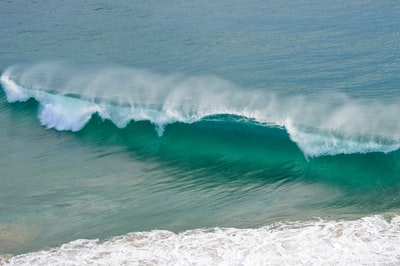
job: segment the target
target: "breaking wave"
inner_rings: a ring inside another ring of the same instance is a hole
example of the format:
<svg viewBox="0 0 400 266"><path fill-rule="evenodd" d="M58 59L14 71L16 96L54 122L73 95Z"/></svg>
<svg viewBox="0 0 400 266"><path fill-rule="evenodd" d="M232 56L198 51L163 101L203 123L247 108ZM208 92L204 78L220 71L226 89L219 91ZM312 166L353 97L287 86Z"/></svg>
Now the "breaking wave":
<svg viewBox="0 0 400 266"><path fill-rule="evenodd" d="M306 96L283 97L268 91L241 88L225 80L211 75L188 77L181 74L160 75L147 71L118 66L106 67L80 67L62 63L47 62L33 65L17 65L9 67L1 76L1 84L6 94L8 102L26 101L32 98L39 103L38 117L42 125L59 130L79 131L86 126L95 113L103 120L109 120L120 128L125 128L130 122L147 121L153 123L159 136L163 135L167 126L178 122L188 124L217 117L234 117L262 126L284 128L287 132L291 140L296 143L306 157L315 157L327 155L378 152L388 153L400 149L400 125L398 117L400 108L392 104L364 102L356 99L351 99L341 94L326 94L307 98Z"/></svg>

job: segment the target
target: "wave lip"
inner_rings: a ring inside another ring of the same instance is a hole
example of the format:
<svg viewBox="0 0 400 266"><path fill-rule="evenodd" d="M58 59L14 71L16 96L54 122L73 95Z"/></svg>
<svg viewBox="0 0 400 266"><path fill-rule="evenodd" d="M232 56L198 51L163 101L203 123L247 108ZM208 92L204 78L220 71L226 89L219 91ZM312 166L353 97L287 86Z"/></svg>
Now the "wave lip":
<svg viewBox="0 0 400 266"><path fill-rule="evenodd" d="M235 90L234 86L228 82L213 76L199 77L184 77L180 75L160 76L145 71L119 67L79 71L58 63L43 63L32 66L18 65L9 68L1 75L1 82L9 102L24 101L33 98L40 103L39 118L43 125L60 130L80 130L88 121L93 113L97 113L104 119L109 119L118 127L123 128L131 121L149 121L156 125L157 130L160 136L166 125L177 122L191 123L197 121L206 116L222 113L231 113L232 107L223 104L228 96L228 91ZM239 101L237 96L235 102Z"/></svg>
<svg viewBox="0 0 400 266"><path fill-rule="evenodd" d="M379 103L364 104L340 94L334 94L335 101L325 101L319 102L297 96L283 98L267 91L242 89L229 82L214 76L187 77L176 74L162 76L141 70L119 67L113 67L93 69L81 69L58 63L42 63L34 65L18 65L8 68L1 76L1 83L9 102L25 101L33 97L39 104L38 116L41 123L48 128L77 131L83 128L96 112L102 119L111 120L118 128L124 128L132 121L149 121L155 125L158 135L162 135L167 125L178 122L191 123L205 119L210 116L227 115L242 117L261 125L284 127L292 139L307 157L342 154L380 152L388 153L400 149L400 123L398 117L400 110L398 106ZM324 100L327 95L320 95Z"/></svg>
<svg viewBox="0 0 400 266"><path fill-rule="evenodd" d="M95 264L102 265L144 264L157 265L186 265L190 264L211 265L219 264L228 265L261 265L265 264L312 265L320 264L335 265L386 264L394 265L400 263L400 216L397 215L388 220L380 216L373 216L351 221L326 221L292 222L280 223L256 229L219 228L191 230L176 234L171 232L158 230L147 232L131 233L105 241L81 239L63 245L57 248L16 256L6 261L5 265L40 265L44 264L59 265Z"/></svg>
<svg viewBox="0 0 400 266"><path fill-rule="evenodd" d="M38 117L42 125L44 125L48 128L54 128L58 130L66 130L77 131L84 127L92 116L92 114L98 111L98 109L96 105L92 103L78 99L67 97L60 95L54 95L41 90L27 89L15 83L8 74L6 71L1 77L1 82L9 102L26 101L31 98L33 98L40 103L40 109L39 107Z"/></svg>
<svg viewBox="0 0 400 266"><path fill-rule="evenodd" d="M18 85L11 79L10 74L12 68L9 68L2 74L0 78L0 82L6 94L7 100L7 101L11 103L19 101L27 101L30 97L31 99L31 95L25 93L25 89Z"/></svg>
<svg viewBox="0 0 400 266"><path fill-rule="evenodd" d="M362 154L366 153L377 152L389 153L400 149L400 140L396 140L395 138L376 135L365 136L365 135L354 132L343 134L342 132L335 130L328 131L320 130L314 128L304 127L300 125L294 126L292 122L289 119L285 124L286 129L289 134L291 140L296 143L306 156L307 157L316 157L326 155L349 154L358 153Z"/></svg>

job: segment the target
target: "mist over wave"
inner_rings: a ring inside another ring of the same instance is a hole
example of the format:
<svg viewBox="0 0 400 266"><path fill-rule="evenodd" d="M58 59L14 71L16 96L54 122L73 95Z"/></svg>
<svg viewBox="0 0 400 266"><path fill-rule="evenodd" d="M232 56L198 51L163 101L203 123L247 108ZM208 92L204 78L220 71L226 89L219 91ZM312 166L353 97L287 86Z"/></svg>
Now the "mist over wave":
<svg viewBox="0 0 400 266"><path fill-rule="evenodd" d="M390 152L400 148L400 123L398 117L400 107L382 102L367 102L352 98L340 93L326 93L315 96L300 96L284 97L272 92L247 88L241 88L228 81L212 75L202 76L187 76L177 73L165 75L156 74L149 71L117 66L86 67L57 62L44 62L36 64L14 65L5 70L1 77L1 83L9 102L25 101L33 97L40 105L38 115L40 122L49 129L80 131L96 112L102 119L111 120L117 127L124 128L132 121L149 121L154 124L159 135L162 135L167 125L177 122L192 123L213 116L224 114L242 117L261 124L283 127L307 157L339 154L377 152Z"/></svg>

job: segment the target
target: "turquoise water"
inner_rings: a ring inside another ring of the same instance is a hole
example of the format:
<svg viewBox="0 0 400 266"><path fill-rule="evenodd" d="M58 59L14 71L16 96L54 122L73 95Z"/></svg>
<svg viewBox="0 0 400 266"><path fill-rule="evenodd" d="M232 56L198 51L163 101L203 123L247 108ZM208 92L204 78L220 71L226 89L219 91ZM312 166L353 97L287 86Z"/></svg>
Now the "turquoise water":
<svg viewBox="0 0 400 266"><path fill-rule="evenodd" d="M36 2L11 1L3 3L0 15L0 67L1 73L0 122L0 263L17 265L77 263L102 264L242 264L398 263L400 184L400 91L398 86L400 74L400 5L392 1L320 1L265 2L259 1L202 2L156 1L135 3L98 1Z"/></svg>

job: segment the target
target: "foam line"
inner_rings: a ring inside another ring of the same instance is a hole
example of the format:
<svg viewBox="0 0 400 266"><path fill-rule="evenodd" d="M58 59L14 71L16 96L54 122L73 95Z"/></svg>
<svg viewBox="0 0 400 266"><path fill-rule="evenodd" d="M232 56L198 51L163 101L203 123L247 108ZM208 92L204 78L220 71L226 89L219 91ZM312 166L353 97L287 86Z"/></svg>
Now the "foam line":
<svg viewBox="0 0 400 266"><path fill-rule="evenodd" d="M400 263L400 216L395 216L390 219L386 219L381 216L372 216L352 221L327 221L289 222L276 224L257 229L249 229L221 228L191 230L177 234L167 231L156 231L132 233L113 238L106 241L79 239L52 249L17 256L5 261L5 265L87 265L120 265L131 264L172 265L306 265L364 265L375 264L396 265Z"/></svg>

